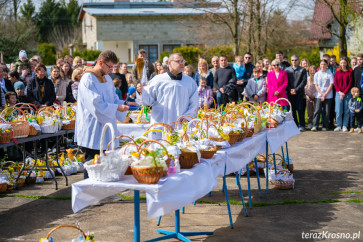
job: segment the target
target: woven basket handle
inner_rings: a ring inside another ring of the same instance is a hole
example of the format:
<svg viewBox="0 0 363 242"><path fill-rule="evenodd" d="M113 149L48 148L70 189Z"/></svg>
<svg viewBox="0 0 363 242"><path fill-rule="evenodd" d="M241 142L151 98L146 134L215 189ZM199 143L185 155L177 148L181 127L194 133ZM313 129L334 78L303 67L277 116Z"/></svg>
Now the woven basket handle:
<svg viewBox="0 0 363 242"><path fill-rule="evenodd" d="M151 125L147 130L148 132L152 127L157 126L162 126L164 127L164 131L169 130L173 131L174 129L173 127L167 124L163 123L155 123Z"/></svg>
<svg viewBox="0 0 363 242"><path fill-rule="evenodd" d="M82 234L85 239L85 235L84 231L77 227L73 225L60 225L56 227L51 230L47 235L46 239L50 240L49 239L50 237L53 232L60 228L64 227L68 227L73 228L79 230Z"/></svg>
<svg viewBox="0 0 363 242"><path fill-rule="evenodd" d="M139 148L139 146L135 143L128 143L122 147L124 148L123 154L125 155L126 149L126 147L133 145L136 146L138 152Z"/></svg>
<svg viewBox="0 0 363 242"><path fill-rule="evenodd" d="M136 141L130 137L125 135L122 135L118 136L114 139L116 140L120 138L125 137L129 139L134 143L136 143ZM112 141L110 141L107 146L106 152L107 151L108 151L111 144L112 143L114 142Z"/></svg>
<svg viewBox="0 0 363 242"><path fill-rule="evenodd" d="M278 104L278 101L283 100L288 102L290 107L290 112L292 110L292 106L289 100L285 98L280 98L276 100L275 103L276 104L280 105L280 106L282 105Z"/></svg>
<svg viewBox="0 0 363 242"><path fill-rule="evenodd" d="M147 140L143 142L139 145L139 154L141 149L142 150L143 150L142 146L145 144L150 144L149 145L146 146L148 147L151 144L149 143L156 143L160 145L162 147L166 154L169 159L170 157L167 150L165 146L159 142L155 140Z"/></svg>
<svg viewBox="0 0 363 242"><path fill-rule="evenodd" d="M110 127L112 139L111 141L112 145L112 149L113 151L115 147L114 143L115 137L115 132L113 127L111 123L106 123L103 128L100 141L100 154L102 157L103 151L104 137L108 127L109 129Z"/></svg>
<svg viewBox="0 0 363 242"><path fill-rule="evenodd" d="M192 120L194 118L192 116L188 115L182 115L179 117L178 118L176 121L174 130L175 129L176 130L179 123L182 118L188 118Z"/></svg>

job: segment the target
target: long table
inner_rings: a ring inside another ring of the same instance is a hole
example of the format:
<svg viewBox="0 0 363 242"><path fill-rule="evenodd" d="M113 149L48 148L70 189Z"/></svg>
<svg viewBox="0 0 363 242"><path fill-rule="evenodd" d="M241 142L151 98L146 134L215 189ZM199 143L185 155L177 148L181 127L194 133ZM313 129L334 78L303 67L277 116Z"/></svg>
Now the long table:
<svg viewBox="0 0 363 242"><path fill-rule="evenodd" d="M68 186L68 179L59 163L58 159L58 155L60 148L60 143L59 141L62 136L74 133L74 130L61 130L56 133L41 133L37 135L33 136L29 136L25 138L23 138L12 140L8 143L4 144L0 144L0 148L4 148L14 146L20 149L22 153L23 157L23 166L16 180L17 182L23 170L27 170L31 171L44 170L49 171L55 183L55 189L58 190L58 184L56 179L54 175L51 171L51 168L60 168L62 174L65 178L66 182L66 186ZM57 166L50 166L48 163L49 156L48 155L48 142L49 138L55 138L56 142L54 146L56 150L56 160ZM37 157L38 158L42 159L44 154L45 159L45 166L40 166L35 164L30 168L25 168L29 165L25 157L30 157L37 161ZM45 153L43 154L37 154L37 148L36 141L41 141L39 140L44 140L45 148ZM32 154L26 151L25 146L20 146L20 145L28 142L32 142L33 144L34 153ZM30 176L30 172L28 176Z"/></svg>
<svg viewBox="0 0 363 242"><path fill-rule="evenodd" d="M98 182L88 179L72 184L72 208L75 213L88 206L96 203L102 199L127 189L133 189L135 192L134 204L135 202L135 234L134 241L140 241L139 197L139 190L145 191L146 195L148 216L153 217L161 216L175 210L176 224L175 232L170 232L169 236L180 233L179 209L208 194L213 188L217 186L217 177L223 176L225 183L225 176L232 172L236 172L250 163L253 158L269 149L268 144L273 152L277 151L277 145L270 142L276 142L279 147L292 137L299 133L298 129L293 121L287 121L279 125L276 129L266 130L249 138L247 138L242 142L236 144L232 147L217 152L213 158L207 160L203 159L191 169L181 171L180 173L161 178L157 184L151 185L139 184L132 176L125 176L121 181L115 182ZM158 231L162 234L167 231ZM185 233L188 235L197 235L195 234ZM230 223L232 223L231 214L230 216ZM225 198L228 199L228 193ZM154 240L159 240L159 237ZM279 136L282 137L280 141Z"/></svg>

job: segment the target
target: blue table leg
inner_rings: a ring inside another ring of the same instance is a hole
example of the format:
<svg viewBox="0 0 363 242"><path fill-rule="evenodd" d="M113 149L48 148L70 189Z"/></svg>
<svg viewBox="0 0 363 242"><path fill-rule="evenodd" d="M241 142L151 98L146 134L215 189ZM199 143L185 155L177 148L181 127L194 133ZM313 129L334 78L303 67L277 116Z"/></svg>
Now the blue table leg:
<svg viewBox="0 0 363 242"><path fill-rule="evenodd" d="M250 208L252 208L251 192L250 181L250 175L249 168L249 164L246 164L247 177L248 189L249 205Z"/></svg>
<svg viewBox="0 0 363 242"><path fill-rule="evenodd" d="M244 202L243 193L240 182L239 175L236 171L235 176L236 174L236 182L239 190L240 196L244 211L246 217L248 216L245 204Z"/></svg>
<svg viewBox="0 0 363 242"><path fill-rule="evenodd" d="M276 162L275 153L273 153L273 159L274 163L275 175L277 174L276 166Z"/></svg>
<svg viewBox="0 0 363 242"><path fill-rule="evenodd" d="M211 192L209 192L208 196L211 197Z"/></svg>
<svg viewBox="0 0 363 242"><path fill-rule="evenodd" d="M229 198L227 186L226 181L226 175L224 175L223 178L223 188L226 198L227 207L229 216L229 220L231 229L233 229L233 225L231 211L230 207Z"/></svg>
<svg viewBox="0 0 363 242"><path fill-rule="evenodd" d="M134 190L134 241L136 242L140 242L140 197L139 192L138 190Z"/></svg>
<svg viewBox="0 0 363 242"><path fill-rule="evenodd" d="M182 212L184 215L185 211L185 207L182 207ZM194 202L193 204L194 206L196 202Z"/></svg>
<svg viewBox="0 0 363 242"><path fill-rule="evenodd" d="M288 166L288 170L290 170L290 165L289 160L290 162L288 150L288 145L286 141L286 151Z"/></svg>
<svg viewBox="0 0 363 242"><path fill-rule="evenodd" d="M188 242L192 242L186 237L189 236L210 235L213 235L213 232L180 232L180 212L181 211L177 210L175 212L175 231L170 231L162 230L158 229L157 232L158 232L165 235L154 239L148 240L148 242L155 241L157 241L169 239L176 238L182 241Z"/></svg>
<svg viewBox="0 0 363 242"><path fill-rule="evenodd" d="M158 217L157 226L159 226L160 225L162 216L160 216Z"/></svg>
<svg viewBox="0 0 363 242"><path fill-rule="evenodd" d="M268 169L269 171L268 166L269 168L268 163L268 143L266 140L266 169L265 167L266 171L266 194L269 194L269 190L268 188L269 184L268 181L269 183L268 178Z"/></svg>
<svg viewBox="0 0 363 242"><path fill-rule="evenodd" d="M282 155L283 159L285 157L284 150L283 146L281 146Z"/></svg>
<svg viewBox="0 0 363 242"><path fill-rule="evenodd" d="M256 170L257 181L258 185L259 193L259 197L262 198L261 189L260 181L259 176L259 172L257 160L258 159L254 158Z"/></svg>

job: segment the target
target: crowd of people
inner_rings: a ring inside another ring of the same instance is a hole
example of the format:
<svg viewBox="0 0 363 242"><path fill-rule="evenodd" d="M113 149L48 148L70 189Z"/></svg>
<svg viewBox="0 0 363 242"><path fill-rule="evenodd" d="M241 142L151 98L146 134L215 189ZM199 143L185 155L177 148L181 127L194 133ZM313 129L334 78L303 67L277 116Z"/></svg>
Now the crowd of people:
<svg viewBox="0 0 363 242"><path fill-rule="evenodd" d="M266 57L252 64L252 54L247 52L242 56L236 56L234 63L230 65L227 56L223 55L213 57L210 61L210 66L205 58L199 57L198 63L196 67L189 65L182 59L180 63L183 67L183 75L192 77L198 87L199 107L205 106L214 107L213 97L218 107L232 102L247 101L253 101L258 103L273 102L281 98L286 98L289 102L282 100L278 103L288 111L291 106L294 119L300 130L310 129L314 132L318 130L320 124L322 124L321 130L331 129L335 131L352 132L362 133L363 59L363 53L349 60L345 57L341 57L338 64L335 55L324 54L318 66L311 65L307 59L300 59L298 55L292 55L289 60L281 51L277 51L274 61ZM4 64L0 65L1 88L0 97L1 108L14 105L18 102L30 102L39 108L52 105L53 103L76 102L78 97L78 89L87 61L79 57L66 56L57 60L55 65L51 67L49 77L46 68L39 56L34 56L28 60L26 51L19 51L19 60L10 64L10 69ZM138 58L144 59L144 67L141 74L135 63L130 73L127 63L117 63L109 67L109 75L113 81L118 98L126 103L131 102L143 104L142 94L145 86L150 85L157 76L169 71L170 62L167 57L154 63L148 61L145 50L139 49ZM305 118L307 111L307 128Z"/></svg>

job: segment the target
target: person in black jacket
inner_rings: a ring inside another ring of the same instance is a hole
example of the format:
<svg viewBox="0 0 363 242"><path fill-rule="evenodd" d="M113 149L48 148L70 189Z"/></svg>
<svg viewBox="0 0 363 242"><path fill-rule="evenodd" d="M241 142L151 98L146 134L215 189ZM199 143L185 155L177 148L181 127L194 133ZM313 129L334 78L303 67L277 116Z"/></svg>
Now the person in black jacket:
<svg viewBox="0 0 363 242"><path fill-rule="evenodd" d="M278 50L280 51L277 51L275 57L280 60L280 69L284 70L288 67L290 66L289 62L284 60L284 56L282 51Z"/></svg>
<svg viewBox="0 0 363 242"><path fill-rule="evenodd" d="M46 73L46 68L44 64L40 63L35 67L35 77L30 80L27 87L27 96L30 102L32 103L39 108L41 108L47 106L52 106L55 100L56 100L55 89L53 83L47 78Z"/></svg>
<svg viewBox="0 0 363 242"><path fill-rule="evenodd" d="M287 74L288 81L288 85L286 89L289 101L291 102L292 108L293 117L296 124L299 127L300 131L304 131L305 127L305 108L306 102L304 98L305 94L304 93L304 89L307 83L307 73L305 68L299 66L299 55L292 55L291 60L292 66L287 67L285 70ZM298 112L299 120L297 118L296 112Z"/></svg>
<svg viewBox="0 0 363 242"><path fill-rule="evenodd" d="M354 68L353 73L353 86L358 88L360 91L360 97L363 98L363 88L361 88L360 83L363 72L363 53L359 54L358 53L357 59L357 63L358 65Z"/></svg>
<svg viewBox="0 0 363 242"><path fill-rule="evenodd" d="M115 79L120 79L121 81L121 85L120 89L123 100L125 100L127 96L128 90L128 83L127 83L125 75L120 73L120 63L118 62L117 64L113 65L112 73L109 74L109 75L113 81Z"/></svg>
<svg viewBox="0 0 363 242"><path fill-rule="evenodd" d="M220 62L220 68L217 69L215 73L213 86L221 93L221 104L226 104L230 102L236 102L238 97L237 91L237 87L236 82L237 82L235 70L232 67L228 66L228 61L226 56L222 54L219 58Z"/></svg>

